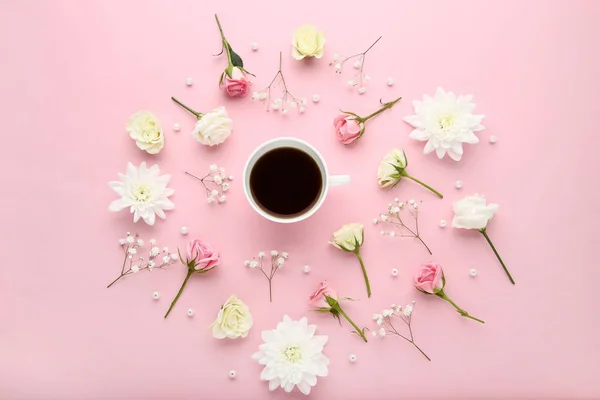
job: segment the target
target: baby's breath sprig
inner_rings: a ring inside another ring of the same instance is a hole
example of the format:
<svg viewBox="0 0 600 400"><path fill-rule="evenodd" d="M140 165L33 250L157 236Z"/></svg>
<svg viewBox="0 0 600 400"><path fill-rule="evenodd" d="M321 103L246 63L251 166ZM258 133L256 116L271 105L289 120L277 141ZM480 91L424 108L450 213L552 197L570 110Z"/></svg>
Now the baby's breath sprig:
<svg viewBox="0 0 600 400"><path fill-rule="evenodd" d="M370 77L364 74L364 66L366 55L382 37L381 36L363 52L347 57L343 57L336 53L329 65L334 67L335 73L342 74L344 64L350 60L354 60L353 67L359 70L348 82L348 85L352 87L358 86L358 93L362 94L366 92L366 89L363 84L363 81L369 81Z"/></svg>
<svg viewBox="0 0 600 400"><path fill-rule="evenodd" d="M256 100L257 99L266 103L266 111L276 111L280 109L283 115L287 114L290 108L296 108L299 113L304 113L307 102L306 99L299 99L292 94L289 90L282 70L282 54L280 51L279 64L279 69L278 71L268 86L261 90L252 94L252 99ZM272 102L271 99L272 95L271 90L275 90L276 88L280 88L282 92L281 96L275 98Z"/></svg>
<svg viewBox="0 0 600 400"><path fill-rule="evenodd" d="M138 234L132 235L128 231L126 237L118 241L124 252L124 258L121 271L119 276L106 287L109 288L123 277L137 273L143 270L147 270L150 272L154 269L164 269L173 262L178 259L178 255L169 252L169 248L165 247L161 250L156 244L156 240L150 239L148 243L151 247L147 257L140 256L141 249L145 244ZM162 258L158 261L161 253L163 254Z"/></svg>
<svg viewBox="0 0 600 400"><path fill-rule="evenodd" d="M270 250L271 265L270 270L266 271L263 267L263 261L266 256L264 252L259 252L257 257L253 257L252 261L246 260L244 263L245 266L249 268L258 270L262 272L262 273L268 281L269 285L269 301L272 302L272 281L277 271L283 268L286 259L288 259L289 255L287 252L282 252L281 254L276 250Z"/></svg>
<svg viewBox="0 0 600 400"><path fill-rule="evenodd" d="M233 176L227 176L223 167L219 167L215 164L209 165L209 171L205 176L201 178L186 171L185 174L186 174L200 181L206 190L207 198L208 203L222 203L226 201L226 197L225 193L229 190L231 181L233 180Z"/></svg>
<svg viewBox="0 0 600 400"><path fill-rule="evenodd" d="M432 360L416 345L411 326L412 320L412 316L416 303L414 300L412 303L403 307L394 305L393 303L389 309L385 309L379 314L374 314L373 319L379 327L379 330L374 330L372 333L374 337L383 338L390 335L394 335L398 336L410 343L426 357L428 361ZM394 326L394 322L399 320L408 326L408 335L404 335Z"/></svg>
<svg viewBox="0 0 600 400"><path fill-rule="evenodd" d="M373 219L373 224L388 224L393 228L388 232L382 230L380 235L394 237L405 237L418 239L425 247L430 254L432 254L431 250L423 240L420 235L418 219L419 207L417 203L413 200L409 200L407 205L405 202L400 202L398 198L395 198L393 203L388 204L387 212L381 213L378 218ZM401 214L406 208L410 216L414 221L414 226L407 225Z"/></svg>

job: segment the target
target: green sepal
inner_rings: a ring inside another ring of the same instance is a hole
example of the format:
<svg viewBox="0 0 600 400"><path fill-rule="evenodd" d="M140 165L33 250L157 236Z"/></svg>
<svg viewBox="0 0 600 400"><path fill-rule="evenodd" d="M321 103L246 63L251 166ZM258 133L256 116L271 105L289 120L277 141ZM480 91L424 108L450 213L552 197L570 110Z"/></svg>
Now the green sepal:
<svg viewBox="0 0 600 400"><path fill-rule="evenodd" d="M233 65L233 66L243 68L243 61L241 57L234 51L228 43L227 45L229 49L230 54L231 62Z"/></svg>

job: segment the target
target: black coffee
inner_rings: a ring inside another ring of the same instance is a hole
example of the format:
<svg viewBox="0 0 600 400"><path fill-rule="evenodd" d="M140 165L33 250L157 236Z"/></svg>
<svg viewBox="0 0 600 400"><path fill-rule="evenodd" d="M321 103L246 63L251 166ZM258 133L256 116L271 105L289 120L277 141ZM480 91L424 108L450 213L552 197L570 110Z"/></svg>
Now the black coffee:
<svg viewBox="0 0 600 400"><path fill-rule="evenodd" d="M323 180L319 166L311 156L301 150L289 147L284 147L269 151L260 157L253 167L250 176L250 187L252 195L259 206L269 213L287 217L292 217L302 213L314 205L320 196L323 184Z"/></svg>

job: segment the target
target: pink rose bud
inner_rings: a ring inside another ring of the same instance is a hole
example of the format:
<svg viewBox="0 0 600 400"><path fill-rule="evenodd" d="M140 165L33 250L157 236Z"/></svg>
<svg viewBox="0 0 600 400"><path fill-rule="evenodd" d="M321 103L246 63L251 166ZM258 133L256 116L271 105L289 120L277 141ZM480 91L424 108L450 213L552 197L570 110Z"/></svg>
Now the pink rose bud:
<svg viewBox="0 0 600 400"><path fill-rule="evenodd" d="M188 263L193 262L195 271L204 271L217 266L220 258L218 253L209 243L204 243L198 239L193 239L188 245Z"/></svg>
<svg viewBox="0 0 600 400"><path fill-rule="evenodd" d="M362 135L364 128L364 124L356 120L355 117L348 114L341 114L336 116L334 120L334 127L337 138L340 142L346 145L352 143Z"/></svg>
<svg viewBox="0 0 600 400"><path fill-rule="evenodd" d="M233 67L231 77L224 72L222 81L221 86L227 93L231 97L242 97L246 95L249 91L252 84L249 80L247 74L238 67Z"/></svg>
<svg viewBox="0 0 600 400"><path fill-rule="evenodd" d="M432 263L424 266L419 270L415 276L415 287L420 291L429 294L435 294L441 291L445 284L445 280L443 272L441 265Z"/></svg>
<svg viewBox="0 0 600 400"><path fill-rule="evenodd" d="M326 281L321 281L319 285L318 289L310 295L309 302L310 307L313 309L327 308L328 309L332 307L327 303L325 296L326 295L337 300L338 298L337 292L333 289L329 287Z"/></svg>

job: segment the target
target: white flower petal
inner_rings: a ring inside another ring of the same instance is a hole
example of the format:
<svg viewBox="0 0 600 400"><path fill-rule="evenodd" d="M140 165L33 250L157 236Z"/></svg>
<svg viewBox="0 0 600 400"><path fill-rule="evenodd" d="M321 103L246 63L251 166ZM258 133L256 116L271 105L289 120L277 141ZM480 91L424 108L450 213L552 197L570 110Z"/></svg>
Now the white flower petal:
<svg viewBox="0 0 600 400"><path fill-rule="evenodd" d="M431 135L428 131L420 129L414 129L409 135L409 137L418 140L423 141L428 140Z"/></svg>

